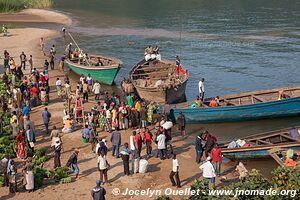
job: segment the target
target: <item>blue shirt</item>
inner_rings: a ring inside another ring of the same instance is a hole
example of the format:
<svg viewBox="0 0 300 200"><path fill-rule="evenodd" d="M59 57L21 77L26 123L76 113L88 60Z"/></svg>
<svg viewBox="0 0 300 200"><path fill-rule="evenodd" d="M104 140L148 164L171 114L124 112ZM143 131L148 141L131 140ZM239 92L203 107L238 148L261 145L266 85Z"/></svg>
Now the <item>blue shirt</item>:
<svg viewBox="0 0 300 200"><path fill-rule="evenodd" d="M27 116L28 115L30 111L28 107L26 105L24 108L23 106L22 112L23 116Z"/></svg>

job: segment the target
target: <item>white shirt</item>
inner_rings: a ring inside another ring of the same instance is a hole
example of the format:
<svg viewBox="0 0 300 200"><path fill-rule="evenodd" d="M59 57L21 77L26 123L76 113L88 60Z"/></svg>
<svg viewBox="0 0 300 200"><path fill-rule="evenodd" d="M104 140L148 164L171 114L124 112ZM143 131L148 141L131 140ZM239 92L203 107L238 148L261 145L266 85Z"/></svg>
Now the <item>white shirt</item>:
<svg viewBox="0 0 300 200"><path fill-rule="evenodd" d="M107 110L106 113L106 118L110 118L109 119L111 118L111 114L110 110Z"/></svg>
<svg viewBox="0 0 300 200"><path fill-rule="evenodd" d="M199 82L199 93L204 92L204 82L200 81Z"/></svg>
<svg viewBox="0 0 300 200"><path fill-rule="evenodd" d="M160 134L157 138L158 144L158 149L165 149L166 148L165 144L166 136L164 134Z"/></svg>
<svg viewBox="0 0 300 200"><path fill-rule="evenodd" d="M215 170L213 166L210 161L208 161L206 162L199 167L199 168L203 170L203 177L206 178L211 178L216 177Z"/></svg>
<svg viewBox="0 0 300 200"><path fill-rule="evenodd" d="M172 170L173 172L177 172L178 170L177 169L179 166L178 160L176 159L172 159Z"/></svg>
<svg viewBox="0 0 300 200"><path fill-rule="evenodd" d="M57 80L56 82L56 86L61 86L62 84L61 80Z"/></svg>
<svg viewBox="0 0 300 200"><path fill-rule="evenodd" d="M100 89L101 87L99 83L95 83L93 86L93 89L92 89L95 94L99 94L100 93Z"/></svg>
<svg viewBox="0 0 300 200"><path fill-rule="evenodd" d="M130 148L133 152L136 148L135 147L135 142L134 137L132 134L130 137Z"/></svg>
<svg viewBox="0 0 300 200"><path fill-rule="evenodd" d="M99 168L101 170L107 169L108 165L107 167L107 160L105 154L102 158L101 154L98 158Z"/></svg>

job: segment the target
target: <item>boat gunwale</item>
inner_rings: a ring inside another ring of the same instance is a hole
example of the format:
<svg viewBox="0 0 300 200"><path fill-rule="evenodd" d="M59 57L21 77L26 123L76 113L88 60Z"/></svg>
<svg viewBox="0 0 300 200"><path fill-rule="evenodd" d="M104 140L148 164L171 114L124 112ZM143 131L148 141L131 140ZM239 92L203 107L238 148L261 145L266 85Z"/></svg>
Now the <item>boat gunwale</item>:
<svg viewBox="0 0 300 200"><path fill-rule="evenodd" d="M172 107L172 108L175 114L176 113L183 112L196 113L200 111L203 112L208 112L223 111L227 111L229 112L235 110L239 110L244 109L242 110L249 109L250 109L262 107L266 107L271 106L275 104L280 105L278 104L292 103L290 102L300 101L300 95L299 97L295 97L287 99L278 100L265 102L261 102L253 104L240 105L232 106L228 106L210 107L190 108L184 108Z"/></svg>
<svg viewBox="0 0 300 200"><path fill-rule="evenodd" d="M221 152L224 154L234 153L247 151L251 151L266 150L274 148L272 147L280 148L284 148L295 147L299 146L300 148L300 141L296 141L294 142L290 142L282 144L281 143L277 144L262 145L256 146L245 147L231 148L221 148Z"/></svg>
<svg viewBox="0 0 300 200"><path fill-rule="evenodd" d="M112 60L117 63L116 64L101 66L95 66L91 67L87 66L72 62L70 59L66 59L67 64L72 65L75 67L82 68L80 69L97 70L106 70L104 69L108 70L111 69L120 68L120 66L122 63L122 61L116 58L112 57L96 55L90 55L90 57L100 57L104 59L108 59Z"/></svg>

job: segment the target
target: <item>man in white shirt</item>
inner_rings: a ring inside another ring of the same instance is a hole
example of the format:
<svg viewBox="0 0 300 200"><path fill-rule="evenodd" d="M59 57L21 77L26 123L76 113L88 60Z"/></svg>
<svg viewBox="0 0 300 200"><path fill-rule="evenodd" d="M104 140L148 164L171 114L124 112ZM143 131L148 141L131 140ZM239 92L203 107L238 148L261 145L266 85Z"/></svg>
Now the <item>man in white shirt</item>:
<svg viewBox="0 0 300 200"><path fill-rule="evenodd" d="M110 166L105 155L103 151L100 154L99 158L98 156L98 169L100 172L100 178L101 182L103 182L104 185L107 181L108 183L107 173L108 169ZM104 178L104 183L103 180L103 176Z"/></svg>
<svg viewBox="0 0 300 200"><path fill-rule="evenodd" d="M97 81L96 81L93 86L92 90L95 95L95 100L99 100L100 91L101 87L100 83Z"/></svg>
<svg viewBox="0 0 300 200"><path fill-rule="evenodd" d="M132 134L129 139L129 143L131 152L132 162L132 172L133 174L135 170L134 169L135 159L137 159L137 150L135 138L136 134L136 131L133 131Z"/></svg>
<svg viewBox="0 0 300 200"><path fill-rule="evenodd" d="M157 139L157 146L159 153L161 161L162 159L163 161L166 157L166 137L164 133L162 132L160 132L159 136L158 134L156 141Z"/></svg>
<svg viewBox="0 0 300 200"><path fill-rule="evenodd" d="M177 186L179 189L181 186L181 185L179 177L179 165L178 161L176 157L176 154L173 154L172 165L172 171L170 173L169 177L171 181L172 185L173 186ZM174 177L175 176L176 181L175 183Z"/></svg>
<svg viewBox="0 0 300 200"><path fill-rule="evenodd" d="M203 170L203 176L205 179L205 184L208 191L209 187L209 180L212 184L213 189L215 185L215 176L216 178L215 170L211 162L211 158L212 157L208 156L205 163L200 166L199 168Z"/></svg>
<svg viewBox="0 0 300 200"><path fill-rule="evenodd" d="M204 78L202 78L199 82L199 95L202 102L203 102L204 98L204 91L205 93L204 88Z"/></svg>
<svg viewBox="0 0 300 200"><path fill-rule="evenodd" d="M61 80L58 78L57 77L56 83L56 87L58 96L60 97L61 96L62 84Z"/></svg>

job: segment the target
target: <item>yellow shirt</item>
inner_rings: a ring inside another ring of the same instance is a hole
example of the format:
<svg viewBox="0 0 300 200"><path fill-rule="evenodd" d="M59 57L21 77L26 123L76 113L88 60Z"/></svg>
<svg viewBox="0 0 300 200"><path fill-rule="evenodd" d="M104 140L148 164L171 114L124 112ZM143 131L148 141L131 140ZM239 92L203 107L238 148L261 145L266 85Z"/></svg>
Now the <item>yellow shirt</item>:
<svg viewBox="0 0 300 200"><path fill-rule="evenodd" d="M141 109L141 103L139 102L138 101L135 105L135 108L139 113Z"/></svg>
<svg viewBox="0 0 300 200"><path fill-rule="evenodd" d="M72 123L71 120L66 120L65 123L64 128L68 128L68 129L72 127Z"/></svg>

